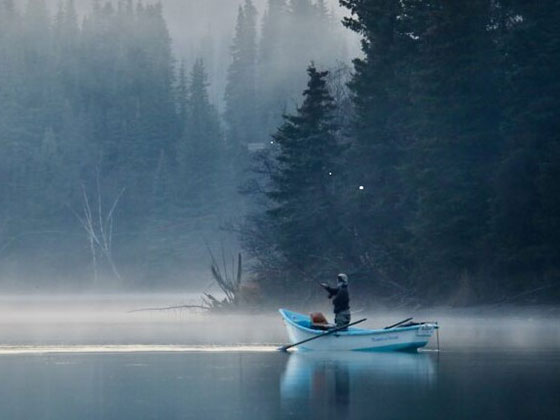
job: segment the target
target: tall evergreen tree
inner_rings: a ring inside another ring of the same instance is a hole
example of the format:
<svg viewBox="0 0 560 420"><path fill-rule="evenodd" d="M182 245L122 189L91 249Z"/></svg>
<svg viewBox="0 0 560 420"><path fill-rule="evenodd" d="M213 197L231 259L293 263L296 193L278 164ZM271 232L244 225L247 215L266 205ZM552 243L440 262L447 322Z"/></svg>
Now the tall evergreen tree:
<svg viewBox="0 0 560 420"><path fill-rule="evenodd" d="M409 62L415 47L413 38L406 33L403 2L388 1L368 2L351 0L340 2L352 12L351 17L345 19L344 24L363 36L362 44L363 58L354 60L355 73L350 83L355 112L351 133L353 141L349 159L352 163L349 174L351 187L346 192L348 207L346 214L347 224L355 235L349 248L349 258L359 273L377 288L388 286L384 291L394 293L399 284L406 284L410 261L403 247L408 238L405 228L410 212L410 193L404 183L401 168L405 163L410 137L404 128L410 114L409 83Z"/></svg>
<svg viewBox="0 0 560 420"><path fill-rule="evenodd" d="M232 150L238 150L238 154L249 143L257 141L256 122L256 71L257 49L257 31L256 26L257 12L251 0L245 0L244 4L239 7L234 39L231 49L232 57L232 62L229 68L225 96L225 111L224 116L227 127L227 138Z"/></svg>
<svg viewBox="0 0 560 420"><path fill-rule="evenodd" d="M410 150L411 177L407 180L415 189L417 196L417 207L415 216L411 223L413 238L411 251L415 255L418 272L427 281L439 280L438 286L447 291L455 290L460 277L484 278L485 255L490 251L487 240L490 216L491 178L497 151L501 143L499 130L500 108L498 100L499 88L496 76L496 54L494 32L489 30L492 0L477 0L466 3L418 2L409 9L416 27L425 28L417 32L419 52L413 61L412 88L414 117L411 123L411 131L415 133L416 139Z"/></svg>
<svg viewBox="0 0 560 420"><path fill-rule="evenodd" d="M268 136L281 122L280 116L285 107L290 94L290 74L287 70L289 61L288 31L288 6L285 0L268 0L268 5L262 20L261 34L259 46L258 66L259 70L259 110L260 136Z"/></svg>
<svg viewBox="0 0 560 420"><path fill-rule="evenodd" d="M182 61L179 68L176 92L177 114L178 114L179 136L183 135L185 130L188 118L188 87L187 74L185 65L184 61Z"/></svg>
<svg viewBox="0 0 560 420"><path fill-rule="evenodd" d="M293 109L297 96L306 84L305 76L300 70L312 61L326 68L331 68L347 58L343 52L343 37L339 25L330 18L324 2L307 0L269 0L266 11L263 18L259 51L259 113L260 129L263 136L269 135L281 122L280 115Z"/></svg>
<svg viewBox="0 0 560 420"><path fill-rule="evenodd" d="M330 256L334 261L338 256L337 251L342 231L337 220L337 181L340 176L338 159L342 150L336 139L336 129L332 122L335 104L328 91L326 83L327 72L321 72L311 65L308 69L309 80L307 88L304 92L304 99L296 114L284 116L284 123L272 138L278 148L270 188L267 195L271 201L271 207L268 211L268 222L273 230L277 250L285 259L292 274L307 276L317 275L333 267L325 263Z"/></svg>
<svg viewBox="0 0 560 420"><path fill-rule="evenodd" d="M494 188L493 209L493 241L498 245L497 256L498 275L516 280L510 284L515 288L528 287L534 282L549 283L558 277L560 259L558 239L560 235L560 203L558 199L560 126L557 115L560 87L557 75L560 70L560 32L556 23L560 16L557 5L550 1L529 3L515 0L501 1L501 33L500 52L504 58L502 70L505 77L505 86L502 99L504 114L501 124L504 140Z"/></svg>
<svg viewBox="0 0 560 420"><path fill-rule="evenodd" d="M202 211L207 213L216 214L219 209L220 195L219 184L222 176L224 151L224 146L218 114L215 108L209 101L207 76L202 59L198 59L193 66L190 76L187 101L187 118L185 126L185 130L178 149L182 183L185 188L184 202L198 213Z"/></svg>

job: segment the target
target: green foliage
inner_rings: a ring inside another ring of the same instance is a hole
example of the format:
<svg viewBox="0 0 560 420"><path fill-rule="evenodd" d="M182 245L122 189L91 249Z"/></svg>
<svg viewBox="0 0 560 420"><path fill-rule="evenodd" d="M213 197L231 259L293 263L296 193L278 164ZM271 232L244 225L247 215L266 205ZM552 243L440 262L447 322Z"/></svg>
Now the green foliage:
<svg viewBox="0 0 560 420"><path fill-rule="evenodd" d="M401 19L404 13L402 3L391 1L375 2L345 2L346 7L354 7L355 17L345 19L345 25L363 35L362 47L364 58L354 60L355 74L350 83L355 109L351 130L353 142L348 158L352 164L349 170L349 187L345 192L346 212L343 217L353 233L353 239L348 248L348 260L355 269L358 278L368 279L373 286L390 293L395 292L393 284L402 283L407 285L411 259L404 246L409 239L409 233L406 229L413 208L411 192L402 174L412 137L405 128L411 113L411 105L409 97L410 60L416 48L414 41L407 33L406 20Z"/></svg>
<svg viewBox="0 0 560 420"><path fill-rule="evenodd" d="M555 288L560 274L560 118L560 40L559 9L553 0L534 2L516 0L452 2L437 0L340 0L350 13L343 25L362 36L362 55L356 59L347 94L338 72L319 72L312 64L302 104L296 108L292 99L305 85L304 67L312 60L322 68L332 68L335 59L346 57L338 26L321 0L269 0L259 28L258 14L251 0L244 0L239 9L225 91L224 128L208 93L208 77L202 60L195 61L190 73L184 65L176 66L161 4L93 2L92 12L79 19L72 0L60 2L53 19L43 0L31 1L20 11L11 0L0 1L0 226L10 246L0 246L4 254L36 250L42 260L83 267L85 261L68 259L64 250L88 249L78 223L69 222L82 197L82 185L89 195L99 186L99 202L126 190L115 214L115 260L141 261L146 283L185 254L199 255L203 235L247 212L235 189L244 180L251 150L256 149L256 176L248 189L255 193L254 212L247 220L243 241L258 277L283 289L294 289L295 279L307 280L343 271L378 295L406 299L424 294L447 297L460 288L469 299L499 298Z"/></svg>
<svg viewBox="0 0 560 420"><path fill-rule="evenodd" d="M497 168L497 175L494 187L492 233L497 246L497 269L522 282L540 281L549 282L557 280L560 257L558 244L560 213L558 209L559 162L560 127L557 113L559 102L560 84L556 75L560 70L560 31L556 23L559 16L558 8L551 2L528 3L512 0L503 2L499 22L502 35L499 49L503 58L502 65L504 76L503 105L504 117L500 122L501 130L505 138Z"/></svg>
<svg viewBox="0 0 560 420"><path fill-rule="evenodd" d="M418 32L418 53L411 63L414 70L410 78L413 116L410 120L410 129L417 137L410 146L406 182L414 186L416 208L410 223L412 235L411 249L419 278L434 280L440 289L454 290L458 277L464 272L478 275L488 264L487 256L491 190L490 176L497 159L497 152L502 142L499 127L501 112L498 93L500 89L496 75L497 52L494 46L495 31L489 30L491 1L483 0L464 3L422 3L411 9L425 29Z"/></svg>
<svg viewBox="0 0 560 420"><path fill-rule="evenodd" d="M303 102L294 115L284 115L284 123L273 137L274 147L274 155L271 164L271 179L266 191L269 202L266 212L258 221L257 230L262 230L265 235L273 237L277 256L285 265L284 279L293 276L312 278L329 258L336 258L341 238L341 229L337 219L337 186L340 182L340 163L338 158L342 151L336 136L337 131L333 123L334 102L328 91L326 83L327 72L319 72L313 65L308 68L309 79Z"/></svg>
<svg viewBox="0 0 560 420"><path fill-rule="evenodd" d="M497 2L486 0L453 3L438 1L369 2L360 0L341 0L352 13L344 24L363 35L364 58L355 61L355 76L351 83L356 111L352 160L356 162L351 179L365 179L372 193L350 198L350 220L359 220L357 252L368 264L361 263L358 270L373 283L390 278L411 291L429 287L437 294L450 296L464 278L469 278L477 296L499 296L532 287L535 282L551 287L558 272L557 245L547 233L557 226L557 204L554 200L558 164L551 163L557 154L558 122L555 101L558 84L555 77L559 61L558 34L553 32L556 9L551 3Z"/></svg>
<svg viewBox="0 0 560 420"><path fill-rule="evenodd" d="M467 2L402 0L340 0L351 11L343 24L361 35L363 56L354 61L354 74L349 84L353 103L350 125L338 133L349 136L350 149L342 153L333 142L329 154L306 147L315 138L335 138L311 122L326 117L330 105L310 107L317 88L308 87L304 103L295 115L288 115L273 138L278 145L278 152L261 155L257 173L270 181L258 184L267 192L269 212L251 217L244 244L257 259L257 271L263 278L274 279L287 288L295 286L295 280L312 278L335 270L349 272L360 286L399 300L425 297L427 290L432 297L463 303L514 296L532 297L533 292L558 290L560 268L559 125L558 115L560 48L558 9L552 2L539 2L475 0ZM331 189L320 181L318 161L343 163L335 195L315 193ZM312 4L305 0L270 3L269 12L288 16L291 10L311 16ZM323 109L323 113L313 113L310 109ZM342 201L341 207L328 205Z"/></svg>

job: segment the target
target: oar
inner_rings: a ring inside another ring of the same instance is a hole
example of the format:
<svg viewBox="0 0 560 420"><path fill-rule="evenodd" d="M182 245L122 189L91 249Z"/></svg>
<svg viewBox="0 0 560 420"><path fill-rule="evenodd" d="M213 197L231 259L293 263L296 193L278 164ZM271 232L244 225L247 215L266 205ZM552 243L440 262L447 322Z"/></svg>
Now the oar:
<svg viewBox="0 0 560 420"><path fill-rule="evenodd" d="M277 349L280 351L285 351L291 348L302 344L322 337L332 334L336 332L347 328L347 327L355 325L362 322L366 321L366 318L360 320L332 329L322 334L309 338L293 344L283 346Z"/></svg>
<svg viewBox="0 0 560 420"><path fill-rule="evenodd" d="M409 317L411 318L408 318L392 325L386 327L383 329L390 329L398 326L404 323L413 319L413 317Z"/></svg>

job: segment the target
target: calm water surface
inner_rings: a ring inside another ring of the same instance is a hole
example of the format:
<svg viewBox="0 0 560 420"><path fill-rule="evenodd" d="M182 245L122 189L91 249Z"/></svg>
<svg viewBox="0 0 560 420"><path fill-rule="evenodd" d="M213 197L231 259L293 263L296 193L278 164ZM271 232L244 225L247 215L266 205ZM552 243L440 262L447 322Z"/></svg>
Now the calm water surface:
<svg viewBox="0 0 560 420"><path fill-rule="evenodd" d="M211 317L189 313L127 313L131 308L154 305L153 295L144 299L102 298L26 298L0 297L0 420L75 419L421 419L560 419L560 327L558 310L537 313L521 310L511 311L508 315L485 312L413 313L419 318L440 320L442 352L429 351L417 353L280 353L270 343L282 343L287 337L278 315ZM368 327L387 325L411 314L368 314ZM173 303L175 298L163 295L157 305ZM251 343L241 347L231 343Z"/></svg>
<svg viewBox="0 0 560 420"><path fill-rule="evenodd" d="M150 353L5 354L0 356L0 419L281 419L285 418L350 419L467 419L480 418L501 419L560 418L560 354L555 351L485 351L474 350L411 354L398 353L362 354L279 353L268 351Z"/></svg>

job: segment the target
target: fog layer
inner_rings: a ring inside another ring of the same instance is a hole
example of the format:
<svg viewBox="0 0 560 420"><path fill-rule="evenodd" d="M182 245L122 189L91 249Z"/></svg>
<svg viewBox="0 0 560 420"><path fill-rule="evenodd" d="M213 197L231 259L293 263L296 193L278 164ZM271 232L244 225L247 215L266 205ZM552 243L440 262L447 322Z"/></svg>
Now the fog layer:
<svg viewBox="0 0 560 420"><path fill-rule="evenodd" d="M189 310L160 311L129 313L130 310L147 307L198 303L198 297L193 295L161 295L103 295L81 296L63 295L55 297L37 296L33 297L11 296L0 298L0 332L4 349L27 347L29 351L42 351L32 348L38 346L63 346L59 351L64 351L64 346L119 346L122 351L133 350L135 345L154 346L136 350L152 351L165 350L164 346L188 346L169 350L184 351L193 346L234 346L251 345L266 351L269 347L288 342L281 316L272 309L268 312L215 315ZM381 328L411 316L417 321L437 321L440 326L440 344L442 351L453 351L461 349L496 350L535 349L547 350L560 348L560 314L557 307L524 308L485 306L460 310L443 307L412 311L354 312L354 318L368 318L362 328ZM328 318L332 318L331 310L327 305L311 308L324 311ZM434 335L427 349L435 349L437 341ZM308 308L292 308L306 313ZM95 347L90 347L88 351L95 351Z"/></svg>

